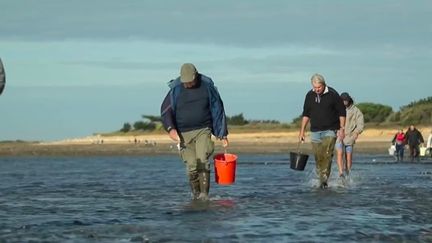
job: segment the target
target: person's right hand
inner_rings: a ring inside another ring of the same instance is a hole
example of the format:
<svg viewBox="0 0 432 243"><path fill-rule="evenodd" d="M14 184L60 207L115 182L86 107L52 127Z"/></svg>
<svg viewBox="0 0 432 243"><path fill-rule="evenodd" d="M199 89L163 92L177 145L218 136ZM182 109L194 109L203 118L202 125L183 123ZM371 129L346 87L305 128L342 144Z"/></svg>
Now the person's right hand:
<svg viewBox="0 0 432 243"><path fill-rule="evenodd" d="M177 133L176 129L171 129L169 132L169 136L173 141L178 142L180 141L178 133Z"/></svg>
<svg viewBox="0 0 432 243"><path fill-rule="evenodd" d="M304 132L300 132L298 137L299 141L300 142L304 142L305 141L305 137Z"/></svg>

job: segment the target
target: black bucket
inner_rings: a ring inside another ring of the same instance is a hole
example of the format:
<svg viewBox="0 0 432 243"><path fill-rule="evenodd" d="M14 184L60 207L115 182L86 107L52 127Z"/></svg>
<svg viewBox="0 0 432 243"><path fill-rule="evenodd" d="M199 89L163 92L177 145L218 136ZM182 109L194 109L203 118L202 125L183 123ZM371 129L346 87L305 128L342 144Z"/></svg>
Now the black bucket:
<svg viewBox="0 0 432 243"><path fill-rule="evenodd" d="M305 168L309 155L300 153L290 152L290 168L296 170L303 171Z"/></svg>

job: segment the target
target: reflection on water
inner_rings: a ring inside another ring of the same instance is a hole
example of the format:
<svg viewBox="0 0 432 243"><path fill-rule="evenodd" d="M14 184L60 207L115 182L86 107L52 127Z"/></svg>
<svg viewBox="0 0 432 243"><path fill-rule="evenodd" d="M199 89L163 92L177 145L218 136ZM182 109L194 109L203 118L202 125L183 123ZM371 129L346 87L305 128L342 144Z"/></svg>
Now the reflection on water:
<svg viewBox="0 0 432 243"><path fill-rule="evenodd" d="M206 202L191 201L183 165L176 156L144 157L28 158L0 158L0 241L13 242L33 241L56 242L117 241L136 242L192 242L196 241L239 242L311 241L316 242L357 241L393 242L408 241L432 241L432 162L426 161L419 163L394 163L391 158L363 155L355 158L353 171L347 181L341 181L333 174L327 190L318 189L312 157L308 163L305 171L290 170L288 159L283 155L240 155L235 185L221 186L212 182L210 200ZM337 169L334 162L333 173Z"/></svg>

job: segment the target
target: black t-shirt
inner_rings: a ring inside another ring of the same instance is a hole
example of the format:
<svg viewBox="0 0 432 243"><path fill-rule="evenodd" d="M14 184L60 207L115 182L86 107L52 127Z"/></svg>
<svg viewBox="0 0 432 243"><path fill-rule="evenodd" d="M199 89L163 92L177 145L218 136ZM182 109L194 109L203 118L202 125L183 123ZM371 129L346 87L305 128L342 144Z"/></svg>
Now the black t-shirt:
<svg viewBox="0 0 432 243"><path fill-rule="evenodd" d="M310 118L310 130L313 132L317 131L334 130L338 130L340 126L339 116L346 116L346 110L342 100L337 92L332 88L327 86L328 92L318 95L314 91L309 91L306 95L304 104L303 115Z"/></svg>

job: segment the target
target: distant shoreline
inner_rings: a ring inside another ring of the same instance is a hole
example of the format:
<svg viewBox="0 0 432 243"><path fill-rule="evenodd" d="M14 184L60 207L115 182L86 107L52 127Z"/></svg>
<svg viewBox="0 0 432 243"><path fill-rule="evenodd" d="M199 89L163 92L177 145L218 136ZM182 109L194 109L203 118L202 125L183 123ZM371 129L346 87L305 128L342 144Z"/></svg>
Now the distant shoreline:
<svg viewBox="0 0 432 243"><path fill-rule="evenodd" d="M0 143L0 156L130 156L177 155L178 152L174 142L170 140L166 134L146 134L134 136L90 136L82 138L68 139L62 141L33 143L29 142L20 142ZM298 131L282 132L265 132L241 133L234 133L229 135L230 145L227 152L238 154L268 154L272 153L283 154L289 154L290 151L297 151ZM367 129L361 134L355 147L355 151L359 153L380 154L387 155L389 146L395 131L394 129ZM308 140L300 147L302 152L311 154L311 146ZM216 146L215 153L219 153L224 151L219 141L215 141ZM422 134L426 135L427 128L425 128Z"/></svg>
<svg viewBox="0 0 432 243"><path fill-rule="evenodd" d="M136 144L57 144L19 143L6 143L0 145L0 156L146 156L169 155L177 155L178 153L175 144L158 144L154 145ZM227 151L228 153L241 154L288 154L297 150L297 143L253 143L232 143ZM375 154L386 154L390 143L384 142L359 142L355 147L356 152L360 153ZM311 154L311 147L309 142L301 146L301 152ZM221 144L216 142L215 153L221 153L225 150L219 145Z"/></svg>

